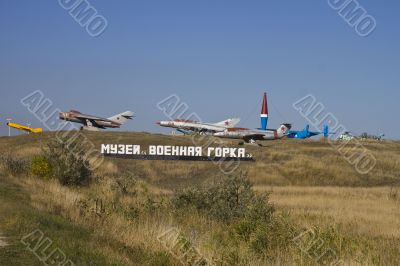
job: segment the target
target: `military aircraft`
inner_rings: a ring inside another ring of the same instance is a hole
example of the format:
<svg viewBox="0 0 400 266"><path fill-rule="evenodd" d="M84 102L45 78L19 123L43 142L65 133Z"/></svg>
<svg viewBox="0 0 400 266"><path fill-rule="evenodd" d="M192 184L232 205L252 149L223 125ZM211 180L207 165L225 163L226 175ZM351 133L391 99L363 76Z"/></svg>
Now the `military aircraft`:
<svg viewBox="0 0 400 266"><path fill-rule="evenodd" d="M213 135L217 137L223 138L240 139L244 140L244 142L249 143L256 143L257 140L263 141L264 140L274 140L279 139L287 135L288 130L291 128L291 124L284 123L280 125L279 129L269 129L265 130L259 129L237 128L229 128L221 132L214 133Z"/></svg>
<svg viewBox="0 0 400 266"><path fill-rule="evenodd" d="M184 134L197 133L203 134L221 132L228 128L234 127L236 125L240 122L240 118L232 118L216 123L204 123L196 121L190 120L178 119L166 121L160 121L155 123L163 127L168 127L173 128L180 132Z"/></svg>
<svg viewBox="0 0 400 266"><path fill-rule="evenodd" d="M376 140L380 141L384 140L385 134L375 135L371 135L365 132L361 134L358 138L362 140L368 140L368 139L372 140Z"/></svg>
<svg viewBox="0 0 400 266"><path fill-rule="evenodd" d="M262 141L263 140L272 140L279 139L286 136L291 127L291 124L284 123L279 126L278 129L267 129L268 115L267 98L266 93L264 93L261 114L260 113L261 128L256 129L240 128L228 128L221 132L217 132L213 134L216 137L224 138L241 139L245 141L243 142L250 143L254 143L258 140Z"/></svg>
<svg viewBox="0 0 400 266"><path fill-rule="evenodd" d="M344 140L348 141L356 138L351 132L347 131L345 132L338 137L338 140Z"/></svg>
<svg viewBox="0 0 400 266"><path fill-rule="evenodd" d="M83 114L80 111L72 110L68 112L60 112L58 117L62 120L83 124L80 130L85 130L98 131L99 129L112 128L118 128L122 125L126 123L126 121L134 117L134 113L130 111L126 111L108 118L103 118L95 116Z"/></svg>
<svg viewBox="0 0 400 266"><path fill-rule="evenodd" d="M32 128L28 126L26 126L16 123L8 122L7 125L8 126L11 128L14 128L20 130L25 131L29 133L42 133L43 131L43 129L41 128Z"/></svg>
<svg viewBox="0 0 400 266"><path fill-rule="evenodd" d="M309 130L309 125L307 124L304 129L300 131L290 130L287 135L288 138L292 138L303 139L309 138L318 135L323 134L323 135L326 139L329 135L329 130L328 125L324 125L323 132L315 131L316 132L310 131Z"/></svg>

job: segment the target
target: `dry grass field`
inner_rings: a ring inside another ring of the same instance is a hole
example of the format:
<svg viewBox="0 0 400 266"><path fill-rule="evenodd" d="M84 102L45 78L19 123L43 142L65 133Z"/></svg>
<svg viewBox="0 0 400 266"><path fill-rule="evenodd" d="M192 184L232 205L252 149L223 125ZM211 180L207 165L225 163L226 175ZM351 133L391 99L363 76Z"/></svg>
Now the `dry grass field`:
<svg viewBox="0 0 400 266"><path fill-rule="evenodd" d="M256 162L241 162L234 173L245 172L257 194L268 193L270 202L275 208L273 221L266 227L246 216L227 223L213 218L204 211L189 207L182 209L175 207L171 199L187 187L198 188L211 182L216 182L224 177L221 166L212 162L158 161L138 161L126 159L108 158L94 171L94 178L89 185L78 187L63 186L57 180L38 178L28 170L18 174L11 174L3 165L0 175L0 232L11 241L10 245L0 249L0 261L39 265L37 258L25 250L17 240L37 227L46 232L76 265L178 265L182 264L196 265L173 254L159 239L160 234L172 227L177 228L185 238L202 256L215 265L399 265L400 258L400 142L392 141L377 142L371 141L361 143L376 159L376 166L367 174L359 174L353 165L346 161L334 146L324 140L309 140L301 141L285 139L264 143L264 147L245 145L246 151L253 154ZM172 136L144 133L114 132L85 132L85 136L99 149L101 143L153 145L193 145L191 136ZM3 155L8 154L28 162L43 151L49 141L54 138L54 132L40 135L28 135L0 138L0 150ZM311 232L321 246L315 246L312 241L300 247L296 241L303 232ZM124 193L114 187L120 187L119 178L128 174L134 176L135 184L127 187ZM328 249L335 254L325 261L321 259ZM223 145L236 147L238 142L224 141ZM219 139L212 139L211 147L221 145ZM348 143L347 147L361 148L354 143ZM202 143L211 139L200 139Z"/></svg>
<svg viewBox="0 0 400 266"><path fill-rule="evenodd" d="M400 193L400 188L386 187L361 188L357 187L301 187L297 186L279 187L275 186L267 190L271 191L271 199L276 205L278 209L289 211L294 217L308 226L326 224L331 222L342 226L343 231L347 234L368 236L372 238L377 237L393 237L400 238L400 199L390 196ZM265 187L256 187L257 190L262 191L268 189Z"/></svg>

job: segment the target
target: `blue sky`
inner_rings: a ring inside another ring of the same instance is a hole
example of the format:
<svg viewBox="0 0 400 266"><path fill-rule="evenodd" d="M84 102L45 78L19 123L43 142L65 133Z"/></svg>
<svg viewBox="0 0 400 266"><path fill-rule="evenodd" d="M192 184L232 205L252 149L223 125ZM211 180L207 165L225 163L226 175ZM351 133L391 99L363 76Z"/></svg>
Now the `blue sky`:
<svg viewBox="0 0 400 266"><path fill-rule="evenodd" d="M351 131L357 134L367 131L372 134L385 133L388 138L400 139L399 109L400 89L400 43L399 16L400 2L395 0L380 1L362 0L358 1L377 22L376 30L369 37L361 37L328 5L328 1L265 0L259 1L207 1L122 1L89 1L108 22L105 32L98 37L92 37L56 1L0 0L0 135L9 134L4 120L10 116L15 122L30 123L34 126L44 126L19 101L33 90L40 90L54 103L54 107L64 110L77 109L83 112L107 117L126 110L133 110L138 117L122 128L128 131L170 132L154 123L166 117L155 105L164 98L176 93L203 121L216 122L232 116L241 116L241 126L258 128L261 96L264 91L268 92L270 113L269 127L276 127L281 122L292 122L295 129L302 129L307 122L291 105L310 92Z"/></svg>

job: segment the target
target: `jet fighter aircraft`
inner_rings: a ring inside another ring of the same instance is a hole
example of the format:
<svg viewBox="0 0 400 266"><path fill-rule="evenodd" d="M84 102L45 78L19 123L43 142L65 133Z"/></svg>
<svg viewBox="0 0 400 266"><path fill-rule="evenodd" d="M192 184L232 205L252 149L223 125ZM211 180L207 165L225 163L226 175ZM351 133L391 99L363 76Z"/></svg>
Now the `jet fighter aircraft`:
<svg viewBox="0 0 400 266"><path fill-rule="evenodd" d="M237 128L229 128L221 132L214 133L213 135L217 137L224 138L241 139L248 143L254 143L258 140L274 140L279 139L287 135L288 130L291 128L291 124L285 124L281 124L279 128L275 130L276 129L271 129L263 130L259 129Z"/></svg>
<svg viewBox="0 0 400 266"><path fill-rule="evenodd" d="M288 133L288 138L292 138L303 139L309 138L317 135L324 134L322 135L326 138L330 135L328 125L324 125L323 132L315 131L317 132L311 131L309 131L309 125L307 124L305 128L303 130L299 131L290 130Z"/></svg>
<svg viewBox="0 0 400 266"><path fill-rule="evenodd" d="M98 131L99 129L112 128L118 128L122 125L126 123L126 121L133 118L134 113L130 111L126 111L108 118L103 118L95 116L83 114L80 111L72 110L68 112L60 112L58 117L62 120L83 124L81 129L94 131Z"/></svg>
<svg viewBox="0 0 400 266"><path fill-rule="evenodd" d="M236 125L240 122L240 118L232 118L216 123L204 123L196 121L179 119L167 121L160 121L155 123L161 126L173 128L180 132L184 134L193 133L198 133L203 134L221 132L228 128L234 127Z"/></svg>

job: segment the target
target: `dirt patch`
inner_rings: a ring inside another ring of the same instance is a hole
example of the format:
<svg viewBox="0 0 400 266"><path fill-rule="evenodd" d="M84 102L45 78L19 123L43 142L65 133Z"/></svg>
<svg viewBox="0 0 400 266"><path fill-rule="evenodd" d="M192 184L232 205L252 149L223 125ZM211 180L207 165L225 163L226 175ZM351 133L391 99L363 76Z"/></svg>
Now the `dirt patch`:
<svg viewBox="0 0 400 266"><path fill-rule="evenodd" d="M0 248L3 247L7 246L8 245L6 241L5 242L5 238L0 236Z"/></svg>

